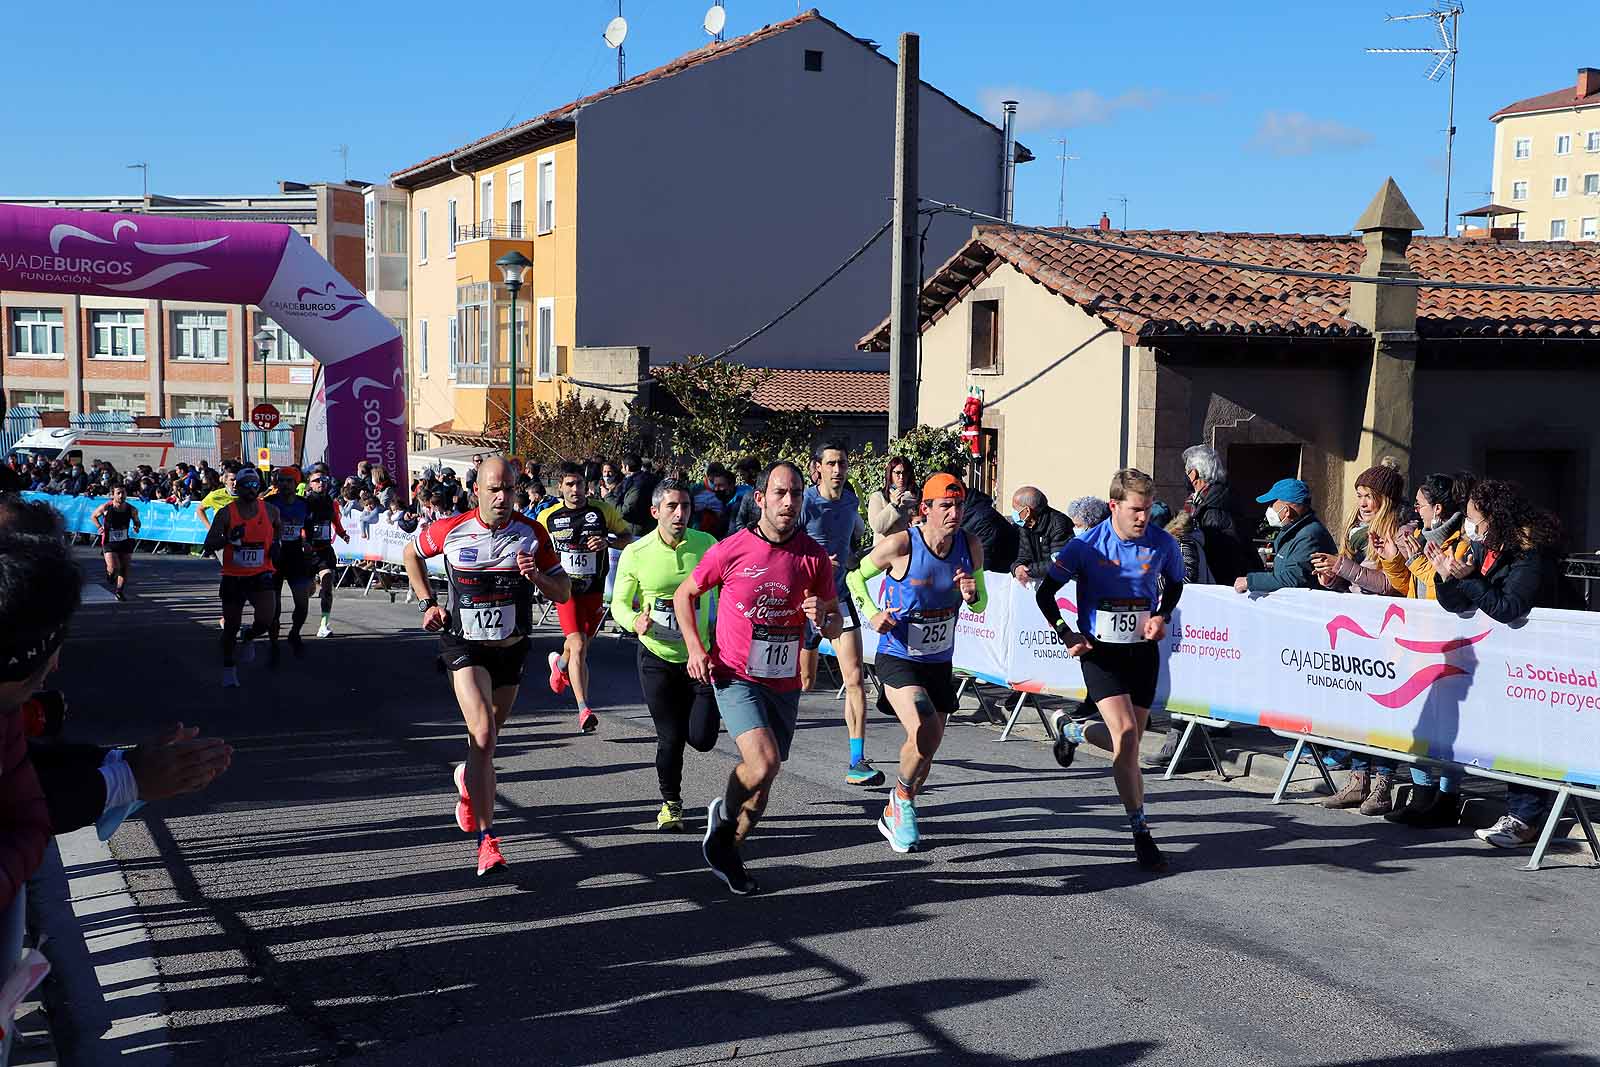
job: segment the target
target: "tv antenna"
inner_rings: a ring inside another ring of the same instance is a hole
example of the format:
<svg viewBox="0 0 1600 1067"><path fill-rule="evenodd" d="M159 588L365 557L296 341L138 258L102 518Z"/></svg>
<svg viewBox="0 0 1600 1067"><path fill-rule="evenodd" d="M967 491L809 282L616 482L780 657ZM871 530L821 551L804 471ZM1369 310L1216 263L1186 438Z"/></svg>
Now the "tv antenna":
<svg viewBox="0 0 1600 1067"><path fill-rule="evenodd" d="M722 0L718 0L706 13L703 22L703 29L718 43L725 41L724 32L726 21L726 13Z"/></svg>
<svg viewBox="0 0 1600 1067"><path fill-rule="evenodd" d="M1067 153L1067 137L1051 139L1060 146L1061 150L1057 157L1061 162L1059 183L1058 202L1058 214L1057 227L1065 227L1067 223L1065 193L1066 195L1067 163L1071 160L1077 160L1081 158Z"/></svg>
<svg viewBox="0 0 1600 1067"><path fill-rule="evenodd" d="M142 172L143 184L142 197L147 200L149 195L148 190L148 170L149 166L148 162L139 162L127 165L125 169L140 169Z"/></svg>
<svg viewBox="0 0 1600 1067"><path fill-rule="evenodd" d="M1449 81L1446 157L1446 176L1444 196L1444 219L1442 231L1445 236L1450 236L1450 189L1453 167L1453 141L1456 131L1453 118L1459 35L1459 20L1464 8L1459 3L1453 3L1439 9L1415 14L1385 17L1385 22L1402 22L1428 20L1434 21L1440 44L1432 48L1366 48L1367 54L1393 54L1426 55L1434 58L1425 75L1427 80L1437 82L1449 71Z"/></svg>
<svg viewBox="0 0 1600 1067"><path fill-rule="evenodd" d="M618 0L618 14L607 25L603 35L606 46L617 50L617 79L619 84L625 80L625 51L622 45L628 33L628 23L622 14L622 0Z"/></svg>
<svg viewBox="0 0 1600 1067"><path fill-rule="evenodd" d="M343 181L348 185L348 160L350 148L348 144L339 144L333 149L334 153L341 156L343 168Z"/></svg>
<svg viewBox="0 0 1600 1067"><path fill-rule="evenodd" d="M1122 230L1126 231L1128 227L1127 215L1129 199L1126 194L1119 194L1111 198L1113 201L1120 204L1122 209Z"/></svg>

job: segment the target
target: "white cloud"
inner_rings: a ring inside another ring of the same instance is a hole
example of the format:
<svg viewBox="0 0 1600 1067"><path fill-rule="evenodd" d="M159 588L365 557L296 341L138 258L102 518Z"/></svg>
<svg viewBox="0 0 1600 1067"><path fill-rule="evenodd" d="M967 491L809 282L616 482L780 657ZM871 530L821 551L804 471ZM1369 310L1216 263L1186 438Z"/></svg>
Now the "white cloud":
<svg viewBox="0 0 1600 1067"><path fill-rule="evenodd" d="M1371 132L1330 119L1315 119L1303 112L1271 110L1267 112L1249 144L1250 148L1281 158L1310 156L1318 153L1355 150L1372 142L1374 138Z"/></svg>
<svg viewBox="0 0 1600 1067"><path fill-rule="evenodd" d="M1160 90L1132 89L1111 98L1091 89L1080 89L1063 92L1013 86L986 88L979 92L980 108L984 115L998 121L1004 100L1018 100L1017 130L1022 131L1049 130L1106 124L1123 112L1151 109L1165 100Z"/></svg>

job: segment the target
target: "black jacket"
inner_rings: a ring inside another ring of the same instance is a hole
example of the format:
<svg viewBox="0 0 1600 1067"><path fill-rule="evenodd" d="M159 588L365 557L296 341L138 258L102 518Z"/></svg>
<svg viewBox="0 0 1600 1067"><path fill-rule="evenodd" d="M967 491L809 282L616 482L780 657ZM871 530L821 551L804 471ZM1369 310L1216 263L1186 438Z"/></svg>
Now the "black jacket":
<svg viewBox="0 0 1600 1067"><path fill-rule="evenodd" d="M1074 532L1072 519L1047 505L1034 518L1033 525L1020 527L1016 564L1025 567L1030 578L1041 581L1054 555L1072 539Z"/></svg>
<svg viewBox="0 0 1600 1067"><path fill-rule="evenodd" d="M1216 584L1232 585L1237 578L1253 569L1254 554L1238 531L1233 510L1230 487L1225 483L1214 483L1189 501L1188 509L1193 513L1196 527L1204 532L1204 549L1207 563Z"/></svg>
<svg viewBox="0 0 1600 1067"><path fill-rule="evenodd" d="M626 476L621 484L620 501L617 508L635 539L657 528L657 520L650 515L651 499L658 479L647 471L637 471Z"/></svg>
<svg viewBox="0 0 1600 1067"><path fill-rule="evenodd" d="M1017 561L1019 542L1018 528L996 510L991 497L979 490L968 488L966 496L962 528L977 537L983 548L985 570L1009 574Z"/></svg>
<svg viewBox="0 0 1600 1067"><path fill-rule="evenodd" d="M1481 573L1484 551L1481 544L1473 544L1468 557L1474 568L1474 574L1465 578L1447 581L1435 576L1435 586L1438 602L1445 609L1457 613L1479 610L1496 621L1509 624L1525 617L1533 607L1539 606L1541 589L1546 585L1554 562L1547 554L1534 551L1509 551L1499 556L1487 575Z"/></svg>
<svg viewBox="0 0 1600 1067"><path fill-rule="evenodd" d="M99 769L107 750L94 745L36 741L31 739L28 744L29 755L43 790L54 834L63 834L94 824L103 813L107 798L105 780Z"/></svg>

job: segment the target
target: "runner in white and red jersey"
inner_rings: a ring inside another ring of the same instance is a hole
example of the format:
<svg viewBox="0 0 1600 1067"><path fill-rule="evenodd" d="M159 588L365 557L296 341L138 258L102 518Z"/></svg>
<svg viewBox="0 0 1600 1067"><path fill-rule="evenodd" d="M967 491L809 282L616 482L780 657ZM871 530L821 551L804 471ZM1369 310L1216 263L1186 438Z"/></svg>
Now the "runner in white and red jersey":
<svg viewBox="0 0 1600 1067"><path fill-rule="evenodd" d="M476 482L478 507L470 512L434 521L405 546L404 559L413 592L419 601L425 630L441 633L439 662L451 675L454 691L468 729L468 760L454 769L456 822L462 832L478 834L478 875L506 865L492 828L495 791L494 749L498 733L507 720L518 692L533 626L532 591L534 587L557 604L569 598L571 585L545 529L516 511L514 476L505 460L496 456L480 463ZM439 605L429 589L424 559L442 555L449 586L450 610Z"/></svg>

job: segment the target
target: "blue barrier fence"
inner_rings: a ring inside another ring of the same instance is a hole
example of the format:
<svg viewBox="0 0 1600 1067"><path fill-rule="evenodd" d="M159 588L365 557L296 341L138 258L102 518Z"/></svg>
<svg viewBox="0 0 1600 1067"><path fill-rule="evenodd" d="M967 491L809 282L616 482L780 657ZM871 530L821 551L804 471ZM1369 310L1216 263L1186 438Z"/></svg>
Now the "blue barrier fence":
<svg viewBox="0 0 1600 1067"><path fill-rule="evenodd" d="M179 506L161 502L145 502L134 499L128 502L139 512L141 528L135 540L198 545L203 544L209 525L198 515L198 505L194 503ZM106 502L105 498L61 496L35 492L24 492L24 499L44 501L61 515L68 531L72 533L92 535L97 531L92 516L99 506Z"/></svg>

